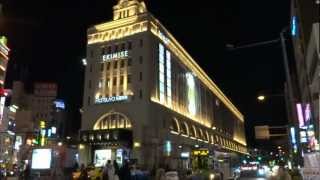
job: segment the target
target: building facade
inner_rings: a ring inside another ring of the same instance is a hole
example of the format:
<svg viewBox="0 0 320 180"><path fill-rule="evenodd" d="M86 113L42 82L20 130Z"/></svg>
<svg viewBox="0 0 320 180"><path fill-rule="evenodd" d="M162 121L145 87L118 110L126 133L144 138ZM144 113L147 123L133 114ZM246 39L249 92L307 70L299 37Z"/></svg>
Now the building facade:
<svg viewBox="0 0 320 180"><path fill-rule="evenodd" d="M319 75L320 71L319 66L320 59L319 48L319 3L316 1L312 1L292 0L291 15L291 26L290 31L294 50L295 68L297 84L296 104L295 105L298 116L297 128L299 142L302 148L301 154L320 150L319 143L319 127L320 123L319 118Z"/></svg>
<svg viewBox="0 0 320 180"><path fill-rule="evenodd" d="M136 0L121 0L113 8L114 12L113 21L94 26L88 29L87 64L85 74L85 81L82 120L80 154L81 162L88 164L93 163L99 166L103 165L107 159L116 159L120 164L125 159L130 159L145 167L151 167L160 165L164 163L174 167L185 166L201 166L201 158L197 157L201 155L232 153L247 153L244 129L244 117L194 60L161 23L148 12L144 3Z"/></svg>
<svg viewBox="0 0 320 180"><path fill-rule="evenodd" d="M14 123L9 117L9 112L10 112L9 108L5 106L6 101L6 97L8 94L6 90L4 89L6 74L7 66L9 59L9 54L10 50L7 45L7 38L4 36L0 36L0 166L3 162L5 164L11 162L12 152L10 147L12 146L14 141L14 137L11 130ZM1 17L1 13L0 11L0 15Z"/></svg>

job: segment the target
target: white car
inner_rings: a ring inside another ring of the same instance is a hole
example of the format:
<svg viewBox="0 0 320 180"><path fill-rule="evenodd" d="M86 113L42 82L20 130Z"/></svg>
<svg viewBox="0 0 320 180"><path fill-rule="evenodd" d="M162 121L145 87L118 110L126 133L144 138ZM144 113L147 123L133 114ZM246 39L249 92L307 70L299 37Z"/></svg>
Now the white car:
<svg viewBox="0 0 320 180"><path fill-rule="evenodd" d="M179 172L173 171L168 171L170 172L166 172L165 175L165 179L168 180L179 180L178 173Z"/></svg>

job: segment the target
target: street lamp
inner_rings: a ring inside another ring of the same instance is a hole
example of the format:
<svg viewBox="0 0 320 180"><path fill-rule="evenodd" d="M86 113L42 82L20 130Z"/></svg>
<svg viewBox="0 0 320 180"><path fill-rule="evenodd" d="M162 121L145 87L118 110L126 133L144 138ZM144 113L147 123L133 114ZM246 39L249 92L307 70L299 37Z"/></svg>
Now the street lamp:
<svg viewBox="0 0 320 180"><path fill-rule="evenodd" d="M267 98L263 95L260 95L256 98L260 101L263 101Z"/></svg>

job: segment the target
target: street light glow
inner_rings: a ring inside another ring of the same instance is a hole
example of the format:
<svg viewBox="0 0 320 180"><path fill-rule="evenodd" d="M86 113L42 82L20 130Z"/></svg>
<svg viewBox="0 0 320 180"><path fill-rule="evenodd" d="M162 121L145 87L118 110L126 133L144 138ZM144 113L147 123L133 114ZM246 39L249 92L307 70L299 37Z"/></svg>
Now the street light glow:
<svg viewBox="0 0 320 180"><path fill-rule="evenodd" d="M260 101L264 101L266 98L264 95L260 95L260 97L259 95L257 99Z"/></svg>

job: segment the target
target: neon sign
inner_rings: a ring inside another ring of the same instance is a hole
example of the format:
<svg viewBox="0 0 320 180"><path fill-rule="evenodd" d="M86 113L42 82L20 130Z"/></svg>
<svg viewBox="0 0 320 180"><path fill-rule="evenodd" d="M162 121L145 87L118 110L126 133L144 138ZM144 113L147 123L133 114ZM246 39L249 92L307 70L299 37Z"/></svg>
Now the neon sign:
<svg viewBox="0 0 320 180"><path fill-rule="evenodd" d="M292 17L291 28L291 34L292 36L296 36L297 34L297 20L296 16L294 16Z"/></svg>
<svg viewBox="0 0 320 180"><path fill-rule="evenodd" d="M299 126L300 128L304 126L305 125L304 120L303 112L302 108L302 104L296 104L297 111L299 123Z"/></svg>
<svg viewBox="0 0 320 180"><path fill-rule="evenodd" d="M294 144L296 144L296 137L295 128L293 127L290 128L291 136L291 142Z"/></svg>
<svg viewBox="0 0 320 180"><path fill-rule="evenodd" d="M112 96L114 97L109 97L97 99L95 101L96 104L102 104L115 102L124 101L128 100L128 96Z"/></svg>
<svg viewBox="0 0 320 180"><path fill-rule="evenodd" d="M107 62L115 59L124 58L128 57L128 52L126 49L125 51L115 52L117 53L107 54L103 55L103 62Z"/></svg>

